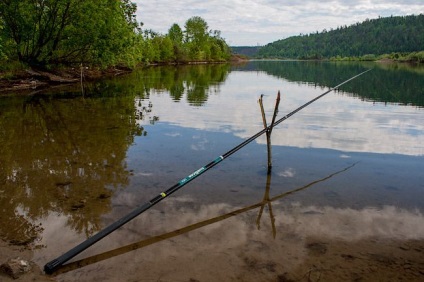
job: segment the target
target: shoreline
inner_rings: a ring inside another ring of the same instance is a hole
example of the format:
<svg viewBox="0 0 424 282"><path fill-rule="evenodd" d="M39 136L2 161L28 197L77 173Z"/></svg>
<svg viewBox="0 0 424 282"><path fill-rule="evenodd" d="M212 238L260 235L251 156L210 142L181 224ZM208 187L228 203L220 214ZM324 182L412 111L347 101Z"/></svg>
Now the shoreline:
<svg viewBox="0 0 424 282"><path fill-rule="evenodd" d="M0 94L20 94L27 91L42 90L59 85L60 86L79 83L82 78L86 81L91 81L105 77L123 75L131 72L132 70L125 68L120 68L116 67L103 70L90 69L87 67L83 69L79 68L58 69L50 71L44 71L31 69L31 68L19 71L15 73L13 79L8 79L0 78Z"/></svg>
<svg viewBox="0 0 424 282"><path fill-rule="evenodd" d="M159 63L153 63L146 65L141 65L137 66L133 69L122 66L114 66L101 70L94 67L75 67L59 68L48 71L29 68L15 71L11 76L11 78L4 78L0 71L0 95L5 94L14 94L28 91L41 90L60 85L73 84L80 83L83 78L86 81L94 81L101 78L113 77L130 73L137 69L146 67L165 66L194 65L217 64L229 63L234 64L246 63L250 60L245 57L233 54L228 61L195 61L181 62Z"/></svg>
<svg viewBox="0 0 424 282"><path fill-rule="evenodd" d="M84 67L85 68L77 67L59 68L48 71L32 69L32 68L23 69L13 72L10 78L4 78L0 71L0 96L16 94L33 94L34 91L38 92L50 88L60 86L73 85L81 82L82 78L85 81L94 81L98 79L118 76L130 73L139 68L162 66L196 65L229 63L234 65L246 63L250 61L261 60L283 60L281 59L259 59L249 58L234 54L229 61L221 62L200 62L196 61L190 62L158 63L154 63L147 65L142 65L138 66L133 69L118 66L112 67L102 70L94 68ZM379 64L411 64L411 62L398 61L391 59L380 59L382 60L370 61ZM345 60L292 60L295 61L323 61L336 62ZM359 62L357 61L345 61L348 62Z"/></svg>

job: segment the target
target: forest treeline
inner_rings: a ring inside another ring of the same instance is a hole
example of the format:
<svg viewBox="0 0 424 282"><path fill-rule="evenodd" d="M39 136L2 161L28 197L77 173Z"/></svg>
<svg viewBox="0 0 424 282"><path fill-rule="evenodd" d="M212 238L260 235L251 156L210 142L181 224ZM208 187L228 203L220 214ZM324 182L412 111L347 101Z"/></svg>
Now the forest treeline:
<svg viewBox="0 0 424 282"><path fill-rule="evenodd" d="M209 30L208 24L200 17L193 17L187 20L183 28L176 24L171 26L167 34L161 34L151 30L142 29L142 23L137 22L136 15L137 5L129 0L113 0L95 1L73 0L0 0L0 61L4 67L15 62L23 63L28 66L45 68L50 66L79 64L105 67L117 65L132 67L141 63L170 63L196 61L219 61L228 60L230 56L230 49L218 30Z"/></svg>
<svg viewBox="0 0 424 282"><path fill-rule="evenodd" d="M255 56L262 58L280 58L303 59L349 59L353 57L365 60L374 60L381 55L386 54L385 58L394 59L398 59L407 54L407 59L424 62L424 14L417 15L390 17L367 20L350 26L342 26L329 30L291 37L286 39L276 41L260 48Z"/></svg>

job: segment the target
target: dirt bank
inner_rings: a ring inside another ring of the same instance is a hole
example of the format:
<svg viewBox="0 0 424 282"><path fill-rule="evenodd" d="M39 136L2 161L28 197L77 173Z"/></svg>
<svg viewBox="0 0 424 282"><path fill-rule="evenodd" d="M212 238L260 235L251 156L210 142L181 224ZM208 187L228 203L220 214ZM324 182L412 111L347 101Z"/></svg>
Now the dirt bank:
<svg viewBox="0 0 424 282"><path fill-rule="evenodd" d="M82 81L91 81L102 77L115 76L131 72L130 69L122 67L115 67L104 70L95 69L93 68L84 67L82 68L70 68L47 71L43 70L29 69L17 71L10 75L6 76L4 73L0 73L0 94L15 93L25 93L43 89L50 87L61 85L80 83Z"/></svg>

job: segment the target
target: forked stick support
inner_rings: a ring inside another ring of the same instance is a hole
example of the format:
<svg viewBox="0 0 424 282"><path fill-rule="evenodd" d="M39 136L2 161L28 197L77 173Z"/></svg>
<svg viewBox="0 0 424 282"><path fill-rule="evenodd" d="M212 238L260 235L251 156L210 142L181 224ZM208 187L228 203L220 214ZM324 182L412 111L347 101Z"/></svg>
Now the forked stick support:
<svg viewBox="0 0 424 282"><path fill-rule="evenodd" d="M271 173L272 165L271 143L271 136L272 130L274 126L275 120L278 113L278 109L280 101L280 91L278 91L276 102L272 119L271 125L269 127L267 124L265 113L263 105L263 95L264 97L263 93L258 101L260 106L264 128L266 129L267 146L268 162L268 169L267 171L269 175Z"/></svg>

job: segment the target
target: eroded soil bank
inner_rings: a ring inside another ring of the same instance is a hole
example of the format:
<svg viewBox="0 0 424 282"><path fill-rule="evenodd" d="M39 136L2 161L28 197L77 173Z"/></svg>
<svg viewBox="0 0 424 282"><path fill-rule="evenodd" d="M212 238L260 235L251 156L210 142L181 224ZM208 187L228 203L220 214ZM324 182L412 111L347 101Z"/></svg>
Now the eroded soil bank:
<svg viewBox="0 0 424 282"><path fill-rule="evenodd" d="M27 94L36 91L42 90L46 88L61 85L74 84L82 82L91 81L104 77L110 77L125 74L131 72L131 70L127 68L122 68L114 67L102 70L86 67L82 67L78 68L72 68L60 69L49 71L31 69L21 70L14 73L12 77L6 78L0 72L0 94L6 94L10 93L15 94Z"/></svg>

